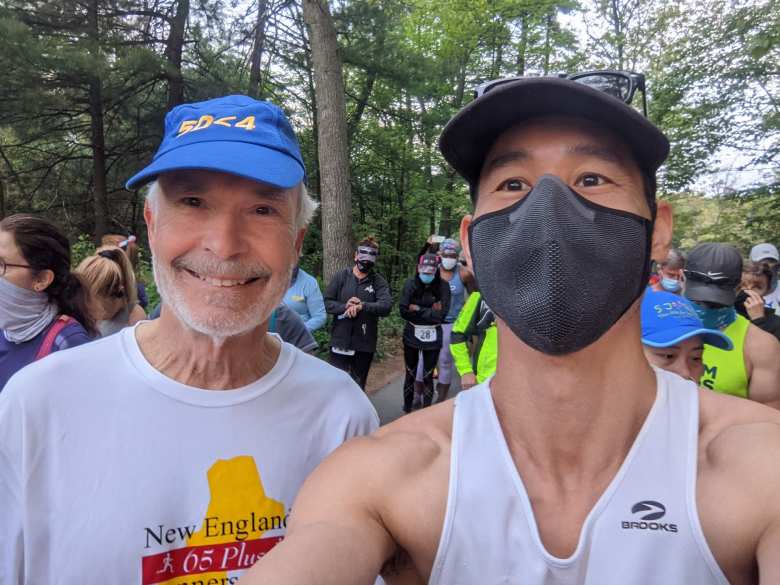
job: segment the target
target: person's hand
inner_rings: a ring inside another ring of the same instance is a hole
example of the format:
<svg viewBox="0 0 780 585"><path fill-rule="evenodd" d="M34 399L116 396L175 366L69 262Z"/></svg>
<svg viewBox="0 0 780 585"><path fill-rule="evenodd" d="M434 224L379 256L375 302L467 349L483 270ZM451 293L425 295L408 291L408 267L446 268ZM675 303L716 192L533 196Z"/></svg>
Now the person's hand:
<svg viewBox="0 0 780 585"><path fill-rule="evenodd" d="M463 389L467 389L472 387L477 384L476 375L472 372L464 374L461 378L461 385Z"/></svg>
<svg viewBox="0 0 780 585"><path fill-rule="evenodd" d="M414 304L410 304L409 306L409 310L412 311L419 311L420 309L420 307L418 305Z"/></svg>
<svg viewBox="0 0 780 585"><path fill-rule="evenodd" d="M441 310L442 308L442 303L440 302L436 302L432 305L432 309L435 310Z"/></svg>
<svg viewBox="0 0 780 585"><path fill-rule="evenodd" d="M744 303L745 308L748 315L751 320L755 320L764 317L765 314L763 297L754 290L746 289L745 290L747 297Z"/></svg>
<svg viewBox="0 0 780 585"><path fill-rule="evenodd" d="M357 297L352 296L347 302L347 305L360 305L362 301Z"/></svg>
<svg viewBox="0 0 780 585"><path fill-rule="evenodd" d="M362 304L351 304L347 306L345 312L346 316L350 318L355 318L362 308Z"/></svg>

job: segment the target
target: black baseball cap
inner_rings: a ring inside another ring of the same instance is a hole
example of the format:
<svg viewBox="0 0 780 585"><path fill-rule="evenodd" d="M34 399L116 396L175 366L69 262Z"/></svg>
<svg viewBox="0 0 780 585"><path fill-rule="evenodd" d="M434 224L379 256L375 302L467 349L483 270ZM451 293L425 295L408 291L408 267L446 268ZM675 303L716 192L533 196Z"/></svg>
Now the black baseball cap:
<svg viewBox="0 0 780 585"><path fill-rule="evenodd" d="M743 262L740 252L733 246L720 243L706 243L698 245L690 251L684 272L686 276L684 295L693 302L710 302L728 306L734 304L736 297L736 288L741 281Z"/></svg>
<svg viewBox="0 0 780 585"><path fill-rule="evenodd" d="M620 99L581 83L564 78L544 76L524 78L499 85L483 94L460 110L446 125L439 139L439 147L445 159L473 188L478 180L486 154L502 132L523 121L540 117L554 115L584 118L615 133L630 147L641 170L652 177L669 154L669 141L659 129L640 113Z"/></svg>

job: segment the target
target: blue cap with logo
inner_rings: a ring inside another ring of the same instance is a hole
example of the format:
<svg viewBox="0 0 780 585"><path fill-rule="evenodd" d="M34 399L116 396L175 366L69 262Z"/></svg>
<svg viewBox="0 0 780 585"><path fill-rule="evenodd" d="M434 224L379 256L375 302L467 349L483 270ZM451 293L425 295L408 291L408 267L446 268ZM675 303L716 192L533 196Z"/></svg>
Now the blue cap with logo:
<svg viewBox="0 0 780 585"><path fill-rule="evenodd" d="M127 182L127 189L136 189L153 180L161 173L177 170L204 170L224 172L285 189L294 187L304 179L305 171L303 161L294 131L281 109L270 103L239 95L232 95L205 101L177 106L166 115L163 140L151 163Z"/></svg>
<svg viewBox="0 0 780 585"><path fill-rule="evenodd" d="M703 342L721 349L728 350L733 349L733 344L727 336L719 331L705 328L688 299L671 293L654 291L648 289L642 301L641 312L642 343L652 347L669 347L695 336L701 336Z"/></svg>

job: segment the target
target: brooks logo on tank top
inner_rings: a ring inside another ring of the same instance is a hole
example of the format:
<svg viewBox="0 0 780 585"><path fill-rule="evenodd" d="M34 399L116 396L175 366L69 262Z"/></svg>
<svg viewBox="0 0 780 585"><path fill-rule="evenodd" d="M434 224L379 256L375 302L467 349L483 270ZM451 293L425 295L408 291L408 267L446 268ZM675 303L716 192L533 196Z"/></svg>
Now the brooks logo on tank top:
<svg viewBox="0 0 780 585"><path fill-rule="evenodd" d="M695 500L698 441L698 393L695 385L667 372L655 370L658 381L656 400L620 469L584 521L576 549L569 558L558 558L548 553L541 540L528 495L510 453L498 420L487 382L458 395L456 399L452 438L449 494L441 538L429 585L729 585L706 543L700 524Z"/></svg>

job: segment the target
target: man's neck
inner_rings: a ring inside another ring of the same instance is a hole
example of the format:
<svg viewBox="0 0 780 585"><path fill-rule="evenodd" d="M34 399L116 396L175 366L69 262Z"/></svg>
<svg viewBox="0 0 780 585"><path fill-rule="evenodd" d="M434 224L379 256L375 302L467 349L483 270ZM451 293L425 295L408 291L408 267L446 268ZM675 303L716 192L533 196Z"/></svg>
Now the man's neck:
<svg viewBox="0 0 780 585"><path fill-rule="evenodd" d="M565 356L548 356L533 349L517 338L503 322L498 321L499 349L497 373L491 384L491 391L503 430L516 461L522 459L546 475L566 484L574 478L579 481L602 475L605 469L616 471L628 452L655 399L656 382L654 373L643 355L640 339L638 306L635 306L598 341L581 351Z"/></svg>
<svg viewBox="0 0 780 585"><path fill-rule="evenodd" d="M353 267L353 274L358 280L362 280L368 276L368 273L366 273L362 272L356 265L354 266Z"/></svg>
<svg viewBox="0 0 780 585"><path fill-rule="evenodd" d="M227 390L243 387L261 378L271 370L279 357L281 346L278 341L267 333L267 323L245 334L234 337L218 339L196 332L180 322L172 312L164 308L159 319L140 325L136 330L136 337L142 353L153 367L168 377L186 385L210 390Z"/></svg>
<svg viewBox="0 0 780 585"><path fill-rule="evenodd" d="M454 270L447 270L442 267L440 267L440 275L442 279L448 282L450 282L454 276L455 272Z"/></svg>

